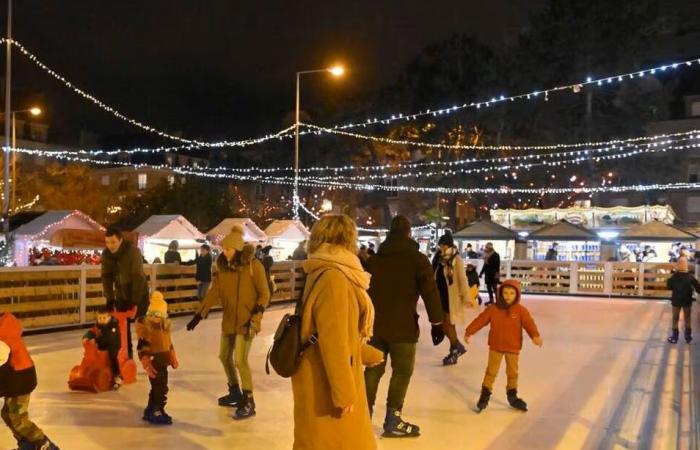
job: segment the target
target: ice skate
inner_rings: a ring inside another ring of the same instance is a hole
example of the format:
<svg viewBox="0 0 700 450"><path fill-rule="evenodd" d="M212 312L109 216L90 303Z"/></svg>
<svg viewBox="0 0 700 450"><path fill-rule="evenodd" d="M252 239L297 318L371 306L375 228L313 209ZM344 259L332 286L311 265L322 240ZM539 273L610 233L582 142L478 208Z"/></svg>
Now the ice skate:
<svg viewBox="0 0 700 450"><path fill-rule="evenodd" d="M487 408L491 395L491 391L485 387L482 387L481 393L477 403L476 406L476 412L480 413L482 411Z"/></svg>
<svg viewBox="0 0 700 450"><path fill-rule="evenodd" d="M418 426L404 421L401 417L401 411L393 408L388 408L387 411L385 421L383 426L384 430L383 437L392 438L401 438L416 437L420 436L420 430Z"/></svg>
<svg viewBox="0 0 700 450"><path fill-rule="evenodd" d="M456 346L451 348L449 353L443 360L443 366L453 365L457 364L458 358L467 352L466 348L460 342Z"/></svg>
<svg viewBox="0 0 700 450"><path fill-rule="evenodd" d="M154 410L151 414L146 420L150 423L154 425L172 425L172 418L162 409L159 410Z"/></svg>
<svg viewBox="0 0 700 450"><path fill-rule="evenodd" d="M231 407L235 407L242 401L243 395L239 386L237 385L229 385L228 387L229 393L217 399L219 406Z"/></svg>
<svg viewBox="0 0 700 450"><path fill-rule="evenodd" d="M511 389L507 391L507 398L509 403L512 408L525 412L528 410L526 402L517 396L517 389Z"/></svg>
<svg viewBox="0 0 700 450"><path fill-rule="evenodd" d="M686 343L690 344L692 341L692 330L690 329L686 329L685 332L685 339Z"/></svg>
<svg viewBox="0 0 700 450"><path fill-rule="evenodd" d="M250 418L256 416L255 403L251 392L243 391L243 398L238 405L236 410L233 415L233 419L238 420L242 420Z"/></svg>
<svg viewBox="0 0 700 450"><path fill-rule="evenodd" d="M679 337L679 331L677 330L672 330L672 332L671 336L668 337L667 342L673 344L677 344Z"/></svg>

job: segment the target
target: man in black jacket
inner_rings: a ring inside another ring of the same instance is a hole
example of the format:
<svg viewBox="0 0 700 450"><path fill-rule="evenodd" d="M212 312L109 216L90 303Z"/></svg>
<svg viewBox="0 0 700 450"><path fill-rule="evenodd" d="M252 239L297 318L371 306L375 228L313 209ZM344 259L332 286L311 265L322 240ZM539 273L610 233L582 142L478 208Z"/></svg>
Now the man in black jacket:
<svg viewBox="0 0 700 450"><path fill-rule="evenodd" d="M398 216L393 219L387 239L380 245L378 253L367 261L367 271L372 275L369 293L375 307L374 335L369 343L385 353L385 363L365 370L365 379L369 408L373 410L379 382L385 371L387 355L391 360L392 373L389 389L384 430L384 437L414 437L420 435L418 426L402 421L401 414L404 400L414 368L416 348L419 335L417 304L419 296L423 299L433 329L434 343L445 336L441 326L443 313L430 262L427 257L419 252L418 244L410 238L410 222L404 216Z"/></svg>
<svg viewBox="0 0 700 450"><path fill-rule="evenodd" d="M484 277L489 297L489 301L485 305L493 304L500 279L500 255L495 250L492 243L488 242L485 247L484 254L484 264L480 273L480 277Z"/></svg>
<svg viewBox="0 0 700 450"><path fill-rule="evenodd" d="M213 259L211 253L210 245L205 244L200 247L199 253L194 260L191 260L185 263L185 265L196 265L195 281L197 282L197 296L200 301L203 300L208 290L212 280L212 269Z"/></svg>
<svg viewBox="0 0 700 450"><path fill-rule="evenodd" d="M143 258L139 249L129 241L124 239L120 230L115 228L107 228L105 235L105 244L106 248L102 253L101 277L103 285L103 292L106 299L106 306L108 311L116 310L121 312L128 311L135 306L137 307L137 318L143 316L146 312L149 302L148 283L143 267ZM127 323L127 342L129 359L133 354L130 325Z"/></svg>

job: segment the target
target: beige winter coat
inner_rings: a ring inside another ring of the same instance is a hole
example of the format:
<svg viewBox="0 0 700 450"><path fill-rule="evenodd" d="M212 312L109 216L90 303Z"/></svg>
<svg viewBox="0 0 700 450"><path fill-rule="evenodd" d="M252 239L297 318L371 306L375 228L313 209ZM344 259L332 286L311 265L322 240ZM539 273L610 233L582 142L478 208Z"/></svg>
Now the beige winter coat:
<svg viewBox="0 0 700 450"><path fill-rule="evenodd" d="M346 250L331 251L329 247L324 246L304 263L304 269L307 273L307 286L314 286L308 295L302 318L302 338L305 342L313 333L318 333L318 343L308 349L302 358L299 368L292 377L295 429L293 450L375 450L376 445L368 410L361 357L363 338L371 329L373 309L365 290L369 287L369 274L364 272L356 255ZM340 418L334 417L334 411L352 405L354 410Z"/></svg>
<svg viewBox="0 0 700 450"><path fill-rule="evenodd" d="M458 254L452 259L453 273L453 281L451 285L445 275L448 287L448 291L450 315L450 322L456 325L465 323L465 313L466 308L470 308L476 306L476 298L472 295L468 285L466 274L466 269L462 258Z"/></svg>

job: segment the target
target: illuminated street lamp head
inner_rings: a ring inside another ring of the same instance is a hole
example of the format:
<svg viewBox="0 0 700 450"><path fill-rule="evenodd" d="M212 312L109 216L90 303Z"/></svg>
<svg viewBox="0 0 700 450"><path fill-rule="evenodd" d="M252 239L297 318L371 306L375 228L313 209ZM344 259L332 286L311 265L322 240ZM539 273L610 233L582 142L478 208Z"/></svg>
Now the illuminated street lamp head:
<svg viewBox="0 0 700 450"><path fill-rule="evenodd" d="M41 114L42 112L41 108L37 107L32 107L29 111L33 116L37 116Z"/></svg>
<svg viewBox="0 0 700 450"><path fill-rule="evenodd" d="M341 65L336 65L331 67L327 70L334 76L337 77L341 77L345 72L345 68Z"/></svg>

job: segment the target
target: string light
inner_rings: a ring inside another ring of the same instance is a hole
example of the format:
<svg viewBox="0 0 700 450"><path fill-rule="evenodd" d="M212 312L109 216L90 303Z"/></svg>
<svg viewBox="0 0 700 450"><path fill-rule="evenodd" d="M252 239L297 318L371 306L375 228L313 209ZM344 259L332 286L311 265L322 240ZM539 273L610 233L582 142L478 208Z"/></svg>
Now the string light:
<svg viewBox="0 0 700 450"><path fill-rule="evenodd" d="M368 228L356 226L357 230L362 232L381 233L387 233L391 230L384 228ZM299 203L300 208L316 221L320 220L321 217L310 210L302 203ZM412 227L411 228L412 231L418 231L430 228L433 226L429 224L428 225L424 225Z"/></svg>
<svg viewBox="0 0 700 450"><path fill-rule="evenodd" d="M253 138L236 141L230 141L206 142L185 138L168 133L129 117L90 94L81 89L61 75L49 67L20 43L13 39L9 39L10 43L32 62L51 76L62 83L74 92L115 117L134 126L164 138L189 144L194 144L201 147L243 147L258 144L273 139L279 138L294 129L294 125L271 134L257 138ZM0 45L8 42L7 38L0 39Z"/></svg>

